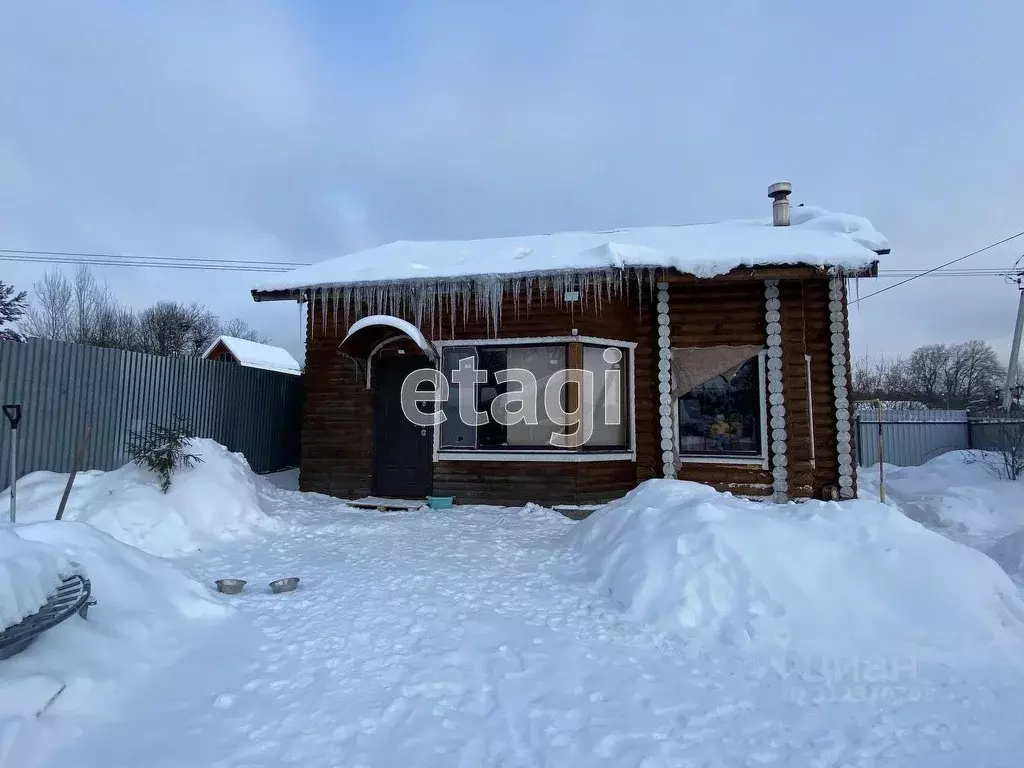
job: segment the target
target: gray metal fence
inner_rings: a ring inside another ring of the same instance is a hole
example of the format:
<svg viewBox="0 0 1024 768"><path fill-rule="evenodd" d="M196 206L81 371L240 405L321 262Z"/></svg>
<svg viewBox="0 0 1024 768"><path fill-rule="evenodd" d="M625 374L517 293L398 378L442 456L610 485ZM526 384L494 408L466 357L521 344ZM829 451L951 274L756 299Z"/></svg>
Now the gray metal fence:
<svg viewBox="0 0 1024 768"><path fill-rule="evenodd" d="M1018 450L1024 449L1024 413L1012 413L1007 415L977 415L971 414L969 421L969 442L971 448L986 450L1004 450L1014 444L1018 444Z"/></svg>
<svg viewBox="0 0 1024 768"><path fill-rule="evenodd" d="M298 464L302 401L302 383L300 377L207 360L173 358L52 341L31 340L27 343L0 342L0 403L22 403L24 415L19 429L18 464L19 475L38 470L69 472L74 453L88 422L93 425L82 468L111 470L127 462L126 442L130 432L143 430L151 422L166 423L179 416L189 421L198 436L211 438L233 450L244 454L255 472L274 471ZM0 489L9 486L10 429L5 420L0 421Z"/></svg>
<svg viewBox="0 0 1024 768"><path fill-rule="evenodd" d="M1008 429L1012 431L1024 423L1024 414L1016 413L1008 415L976 415L964 410L882 410L881 426L884 446L884 462L901 466L918 466L937 456L950 451L974 449L997 450L1006 444ZM873 408L857 411L857 453L859 466L872 466L878 462L878 433L880 421Z"/></svg>

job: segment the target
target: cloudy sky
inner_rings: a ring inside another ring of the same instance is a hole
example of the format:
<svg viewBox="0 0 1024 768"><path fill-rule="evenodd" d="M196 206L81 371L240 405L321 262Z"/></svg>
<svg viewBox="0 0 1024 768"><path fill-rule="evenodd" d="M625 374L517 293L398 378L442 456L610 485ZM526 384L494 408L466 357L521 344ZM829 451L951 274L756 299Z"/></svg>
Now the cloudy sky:
<svg viewBox="0 0 1024 768"><path fill-rule="evenodd" d="M758 0L715 3L522 0L510 3L451 0L147 2L0 0L0 248L309 262L395 239L457 238L769 216L768 183L786 178L795 185L794 201L868 216L893 244L883 267L926 269L1024 229L1024 47L1019 42L1024 3L931 4L865 1L854 5ZM985 338L1006 356L1018 292L999 278L928 277L867 300L854 310L854 354L897 354L925 342ZM224 316L240 315L283 346L302 354L295 304L254 305L247 291L262 275L130 268L97 269L125 301L141 307L161 298L205 302ZM1024 237L961 264L972 267L1009 267L1024 251ZM0 261L1 279L29 289L46 267ZM861 295L896 281L862 282Z"/></svg>

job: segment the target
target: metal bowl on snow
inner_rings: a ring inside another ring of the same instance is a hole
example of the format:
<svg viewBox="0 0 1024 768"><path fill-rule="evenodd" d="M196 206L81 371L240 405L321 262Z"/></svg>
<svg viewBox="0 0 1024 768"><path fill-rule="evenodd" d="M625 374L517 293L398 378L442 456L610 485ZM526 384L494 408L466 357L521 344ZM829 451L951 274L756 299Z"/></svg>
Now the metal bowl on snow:
<svg viewBox="0 0 1024 768"><path fill-rule="evenodd" d="M278 593L289 592L295 590L299 581L299 577L289 577L272 581L269 585L273 593L278 594Z"/></svg>
<svg viewBox="0 0 1024 768"><path fill-rule="evenodd" d="M227 579L220 579L215 582L219 592L227 594L236 594L242 591L243 587L247 583L245 580L229 578Z"/></svg>

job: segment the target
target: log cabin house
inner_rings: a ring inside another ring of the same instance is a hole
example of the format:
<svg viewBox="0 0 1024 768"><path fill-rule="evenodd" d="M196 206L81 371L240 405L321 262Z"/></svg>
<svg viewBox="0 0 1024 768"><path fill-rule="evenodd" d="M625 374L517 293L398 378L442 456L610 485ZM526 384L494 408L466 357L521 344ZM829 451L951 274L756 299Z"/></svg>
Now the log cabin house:
<svg viewBox="0 0 1024 768"><path fill-rule="evenodd" d="M397 242L294 270L251 291L255 301L294 300L307 305L306 402L299 487L344 498L454 496L459 503L587 505L619 497L650 477L694 480L739 494L777 500L855 496L847 287L852 279L877 276L878 256L890 252L886 240L863 218L789 204L790 185L782 181L770 187L772 219L453 242ZM507 368L528 370L543 384L563 370L584 371L583 378L566 382L557 395L575 420L563 425L542 415L532 423L467 423L459 414L456 394L462 393L484 413L511 391L498 372ZM439 371L449 390L439 409L447 416L438 427L418 426L403 415L399 394L408 374L425 369ZM562 431L578 431L588 412L587 439L568 446L553 439ZM467 386L457 370L471 363L479 378Z"/></svg>

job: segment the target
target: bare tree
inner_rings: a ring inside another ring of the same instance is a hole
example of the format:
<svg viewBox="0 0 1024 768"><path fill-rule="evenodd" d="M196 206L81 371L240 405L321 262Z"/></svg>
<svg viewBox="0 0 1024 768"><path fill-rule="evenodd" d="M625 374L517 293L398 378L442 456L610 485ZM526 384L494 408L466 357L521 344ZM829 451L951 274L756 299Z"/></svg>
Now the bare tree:
<svg viewBox="0 0 1024 768"><path fill-rule="evenodd" d="M853 396L855 401L865 401L879 398L883 390L882 377L879 372L877 362L865 357L855 361L852 366Z"/></svg>
<svg viewBox="0 0 1024 768"><path fill-rule="evenodd" d="M98 306L95 312L91 331L87 342L93 346L124 349L131 351L142 351L140 337L139 320L135 312L130 308L120 305L115 301L108 301Z"/></svg>
<svg viewBox="0 0 1024 768"><path fill-rule="evenodd" d="M1024 422L1002 412L990 414L983 424L987 432L984 451L979 453L964 452L964 464L982 464L995 478L1015 481L1024 476Z"/></svg>
<svg viewBox="0 0 1024 768"><path fill-rule="evenodd" d="M889 358L883 356L877 359L863 358L855 362L852 369L854 398L857 402L877 399L886 400L895 400L904 399L906 392L904 369L906 364L901 357Z"/></svg>
<svg viewBox="0 0 1024 768"><path fill-rule="evenodd" d="M13 286L7 285L0 281L0 341L23 341L22 335L12 328L5 328L4 326L18 321L26 311L27 295L24 291L16 293Z"/></svg>
<svg viewBox="0 0 1024 768"><path fill-rule="evenodd" d="M105 287L98 283L90 269L83 264L77 270L72 281L73 289L73 301L69 308L71 313L71 340L78 343L87 343L93 331L93 325L98 306L104 301L104 295Z"/></svg>
<svg viewBox="0 0 1024 768"><path fill-rule="evenodd" d="M1024 473L1024 421L1008 422L1001 423L998 438L998 452L1002 458L1003 464L1003 476L1009 480L1018 480Z"/></svg>
<svg viewBox="0 0 1024 768"><path fill-rule="evenodd" d="M1005 370L1001 365L994 349L986 342L979 340L973 340L950 346L949 357L943 375L943 392L946 408L956 408L967 409L985 406L992 400L993 394L999 386L999 382L1005 379Z"/></svg>
<svg viewBox="0 0 1024 768"><path fill-rule="evenodd" d="M166 356L185 357L199 356L219 335L219 318L205 306L198 304L185 304L169 301L163 301L139 313L139 338L142 351Z"/></svg>
<svg viewBox="0 0 1024 768"><path fill-rule="evenodd" d="M70 341L71 325L68 309L71 306L74 290L71 280L60 270L52 270L47 272L41 280L34 283L32 291L32 301L22 325L25 334L31 337L61 341Z"/></svg>
<svg viewBox="0 0 1024 768"><path fill-rule="evenodd" d="M191 327L192 320L177 302L162 301L139 313L139 339L141 350L153 354L168 356L185 356L185 339Z"/></svg>
<svg viewBox="0 0 1024 768"><path fill-rule="evenodd" d="M269 343L269 339L257 331L240 318L236 317L223 324L218 335L223 335L264 344Z"/></svg>
<svg viewBox="0 0 1024 768"><path fill-rule="evenodd" d="M982 408L991 403L996 391L1005 377L1005 369L1001 366L997 355L989 344L979 339L955 344L935 344L918 347L905 359L899 358L875 361L864 359L857 362L853 369L855 399L862 400L878 399L905 403L918 402L933 408L961 409Z"/></svg>
<svg viewBox="0 0 1024 768"><path fill-rule="evenodd" d="M219 317L206 307L198 304L190 304L189 309L194 318L194 324L188 338L188 356L200 357L220 334L221 321Z"/></svg>
<svg viewBox="0 0 1024 768"><path fill-rule="evenodd" d="M939 406L944 401L942 397L945 371L950 359L950 348L944 344L934 344L917 347L906 360L901 373L901 386L904 390L902 399L918 400L931 407Z"/></svg>
<svg viewBox="0 0 1024 768"><path fill-rule="evenodd" d="M87 266L82 265L73 276L53 269L33 286L33 300L22 325L27 334L35 337L179 357L199 357L220 334L266 343L266 339L241 319L235 318L225 323L204 304L163 301L139 313L120 303L109 286L97 280Z"/></svg>
<svg viewBox="0 0 1024 768"><path fill-rule="evenodd" d="M27 334L34 337L109 347L132 349L136 347L137 332L132 311L120 305L109 286L96 280L89 268L83 265L71 277L58 270L51 270L33 286L33 302L28 311L24 327Z"/></svg>

